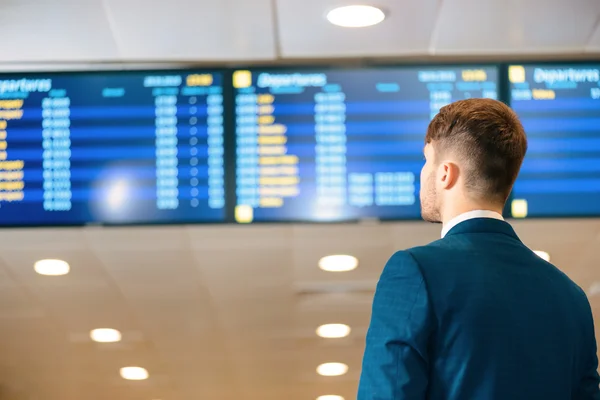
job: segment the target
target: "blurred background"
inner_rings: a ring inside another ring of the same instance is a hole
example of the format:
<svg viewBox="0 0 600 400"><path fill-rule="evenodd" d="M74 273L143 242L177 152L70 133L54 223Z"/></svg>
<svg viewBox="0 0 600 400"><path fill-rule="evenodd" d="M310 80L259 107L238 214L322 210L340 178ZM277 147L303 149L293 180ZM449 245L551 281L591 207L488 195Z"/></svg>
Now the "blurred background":
<svg viewBox="0 0 600 400"><path fill-rule="evenodd" d="M562 269L588 293L596 319L600 321L600 121L600 3L596 0L439 0L366 2L382 10L362 9L357 13L330 12L336 8L361 3L342 0L175 0L161 2L134 0L1 0L0 11L0 144L0 259L0 400L189 400L339 400L355 398L374 288L385 263L395 251L439 239L441 226L418 221L418 173L422 162L421 147L428 120L444 104L464 97L493 97L512 102L530 135L530 152L505 213L525 244ZM346 176L351 184L347 202L322 193L346 185ZM271 182L257 171L283 179ZM312 137L296 140L304 128ZM263 162L254 156L278 158ZM265 143L271 150L255 150Z"/></svg>

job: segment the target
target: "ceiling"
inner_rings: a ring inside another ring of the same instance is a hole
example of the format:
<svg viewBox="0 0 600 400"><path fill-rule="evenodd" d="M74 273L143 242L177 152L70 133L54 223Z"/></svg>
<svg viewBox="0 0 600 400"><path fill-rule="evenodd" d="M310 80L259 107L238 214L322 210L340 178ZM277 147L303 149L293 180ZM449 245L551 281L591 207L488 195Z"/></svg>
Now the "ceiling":
<svg viewBox="0 0 600 400"><path fill-rule="evenodd" d="M37 229L0 229L0 400L106 400L187 400L197 398L216 400L313 400L320 394L340 394L351 400L355 395L374 286L385 263L394 251L438 239L440 226L422 222L319 225L252 225ZM600 297L596 297L600 278L600 220L525 220L512 223L525 243L534 249L548 250L554 262L589 292L596 317L600 322ZM360 261L359 269L345 273L326 273L317 268L319 257L340 253L354 254ZM62 258L71 264L71 274L61 277L46 277L35 274L32 263L41 258ZM322 323L344 322L352 327L352 334L346 339L320 339L314 331ZM123 342L115 344L94 344L89 338L89 330L102 327L116 328L123 332ZM316 375L317 364L333 361L345 362L351 368L346 376L326 378ZM119 368L132 365L148 368L151 378L142 382L126 382L119 377Z"/></svg>
<svg viewBox="0 0 600 400"><path fill-rule="evenodd" d="M0 37L4 38L0 55L0 67L4 70L62 68L61 63L79 63L84 68L101 63L206 63L227 64L343 58L390 58L444 56L463 56L482 57L503 55L512 57L555 56L598 56L600 52L600 3L596 0L431 0L409 1L378 0L374 4L384 9L389 16L381 25L359 29L346 29L333 26L325 20L326 11L336 6L356 3L348 0L193 0L150 1L142 0L3 0L0 4Z"/></svg>

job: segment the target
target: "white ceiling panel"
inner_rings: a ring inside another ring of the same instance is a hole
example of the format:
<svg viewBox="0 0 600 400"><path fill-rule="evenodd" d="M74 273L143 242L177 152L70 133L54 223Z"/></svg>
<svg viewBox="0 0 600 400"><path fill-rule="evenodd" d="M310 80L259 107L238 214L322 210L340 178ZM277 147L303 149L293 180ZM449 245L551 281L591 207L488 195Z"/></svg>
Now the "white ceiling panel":
<svg viewBox="0 0 600 400"><path fill-rule="evenodd" d="M340 247L345 248L359 246L380 246L389 244L389 230L391 225L376 223L365 223L361 224L345 224L299 225L294 228L294 245L298 247L329 246L338 252Z"/></svg>
<svg viewBox="0 0 600 400"><path fill-rule="evenodd" d="M191 247L195 250L229 250L233 248L240 250L261 248L265 249L280 249L291 248L292 242L293 229L290 225L276 224L261 224L257 225L214 225L209 227L189 225L186 229Z"/></svg>
<svg viewBox="0 0 600 400"><path fill-rule="evenodd" d="M436 54L492 54L507 53L512 54L551 53L558 54L566 52L579 54L583 51L600 14L600 3L596 0L517 0L495 1L461 0L444 0L441 6L439 18L432 36L432 51Z"/></svg>
<svg viewBox="0 0 600 400"><path fill-rule="evenodd" d="M42 257L49 258L56 257L57 252L87 249L87 243L79 230L65 229L58 228L38 229L29 228L25 229L8 229L0 230L0 251L13 251L17 250L30 251L33 249L42 253Z"/></svg>
<svg viewBox="0 0 600 400"><path fill-rule="evenodd" d="M158 251L166 251L187 249L189 245L187 237L184 230L178 226L146 227L131 227L125 230L98 226L85 227L83 235L79 233L80 240L85 240L89 246L99 251L109 250L114 251L128 251L132 252L149 250Z"/></svg>
<svg viewBox="0 0 600 400"><path fill-rule="evenodd" d="M218 1L204 0L187 0L152 2L145 0L105 0L106 8L112 30L117 40L122 58L129 60L166 60L170 59L207 61L216 60L255 60L272 59L275 55L271 5L269 0L222 0Z"/></svg>
<svg viewBox="0 0 600 400"><path fill-rule="evenodd" d="M394 250L404 249L425 244L436 240L440 238L442 228L442 224L424 222L422 221L413 221L400 224L395 224L391 225ZM388 255L391 257L391 253Z"/></svg>
<svg viewBox="0 0 600 400"><path fill-rule="evenodd" d="M306 0L302 1L290 0L277 0L277 8L279 35L282 56L293 58L388 56L415 54L426 54L435 20L437 0L406 1L380 0L377 5L386 11L387 17L382 24L371 27L355 29L335 27L326 20L326 13L333 8L354 3L342 0Z"/></svg>
<svg viewBox="0 0 600 400"><path fill-rule="evenodd" d="M0 37L2 37L2 51L0 51L0 62L58 62L99 61L118 58L117 48L111 33L109 23L104 12L101 0L76 1L72 0L59 0L61 1L20 2L12 1L7 4L0 4Z"/></svg>
<svg viewBox="0 0 600 400"><path fill-rule="evenodd" d="M594 31L590 37L590 38L587 44L586 49L588 52L600 52L600 16L599 14L598 21L598 22Z"/></svg>

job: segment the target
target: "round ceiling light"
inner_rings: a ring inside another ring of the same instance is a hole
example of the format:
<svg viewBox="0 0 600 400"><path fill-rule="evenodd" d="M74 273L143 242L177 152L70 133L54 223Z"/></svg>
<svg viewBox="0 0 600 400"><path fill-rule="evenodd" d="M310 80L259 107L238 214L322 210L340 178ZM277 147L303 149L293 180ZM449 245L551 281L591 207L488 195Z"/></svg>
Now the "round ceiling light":
<svg viewBox="0 0 600 400"><path fill-rule="evenodd" d="M600 282L594 282L591 286L589 290L589 296L596 296L600 294Z"/></svg>
<svg viewBox="0 0 600 400"><path fill-rule="evenodd" d="M341 396L337 395L325 395L317 397L317 400L343 400L345 399Z"/></svg>
<svg viewBox="0 0 600 400"><path fill-rule="evenodd" d="M113 343L121 341L122 335L118 330L106 328L100 329L95 329L90 332L90 336L93 341L101 343Z"/></svg>
<svg viewBox="0 0 600 400"><path fill-rule="evenodd" d="M348 336L350 333L351 329L348 325L342 324L326 324L318 327L316 331L317 335L323 338L342 338Z"/></svg>
<svg viewBox="0 0 600 400"><path fill-rule="evenodd" d="M148 379L149 375L147 370L143 368L139 367L125 367L120 369L120 374L123 379L130 380L143 380Z"/></svg>
<svg viewBox="0 0 600 400"><path fill-rule="evenodd" d="M66 261L55 259L45 259L37 261L34 265L34 269L37 273L41 275L52 276L59 276L68 274L70 270L70 266Z"/></svg>
<svg viewBox="0 0 600 400"><path fill-rule="evenodd" d="M332 255L321 258L318 263L319 268L325 271L332 272L344 272L353 270L357 268L358 264L358 258L348 255Z"/></svg>
<svg viewBox="0 0 600 400"><path fill-rule="evenodd" d="M317 367L317 374L324 376L340 376L346 374L348 371L348 365L341 363L333 362L331 363L326 363L322 364Z"/></svg>
<svg viewBox="0 0 600 400"><path fill-rule="evenodd" d="M385 13L380 9L372 6L364 5L352 5L350 6L338 7L328 12L327 17L328 21L333 24L338 26L355 28L372 26L381 23L385 18Z"/></svg>
<svg viewBox="0 0 600 400"><path fill-rule="evenodd" d="M536 250L534 253L544 260L549 262L550 260L550 256L548 252Z"/></svg>

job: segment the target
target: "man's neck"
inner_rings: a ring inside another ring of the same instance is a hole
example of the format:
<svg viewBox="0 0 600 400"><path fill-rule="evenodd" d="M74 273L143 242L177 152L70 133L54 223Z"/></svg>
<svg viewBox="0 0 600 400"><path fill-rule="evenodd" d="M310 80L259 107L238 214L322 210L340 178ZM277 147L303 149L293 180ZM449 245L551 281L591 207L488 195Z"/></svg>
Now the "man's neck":
<svg viewBox="0 0 600 400"><path fill-rule="evenodd" d="M469 205L464 205L450 208L443 213L442 219L442 223L446 224L458 216L468 212L475 211L489 211L497 213L502 215L503 211L503 207L487 204L467 204Z"/></svg>

